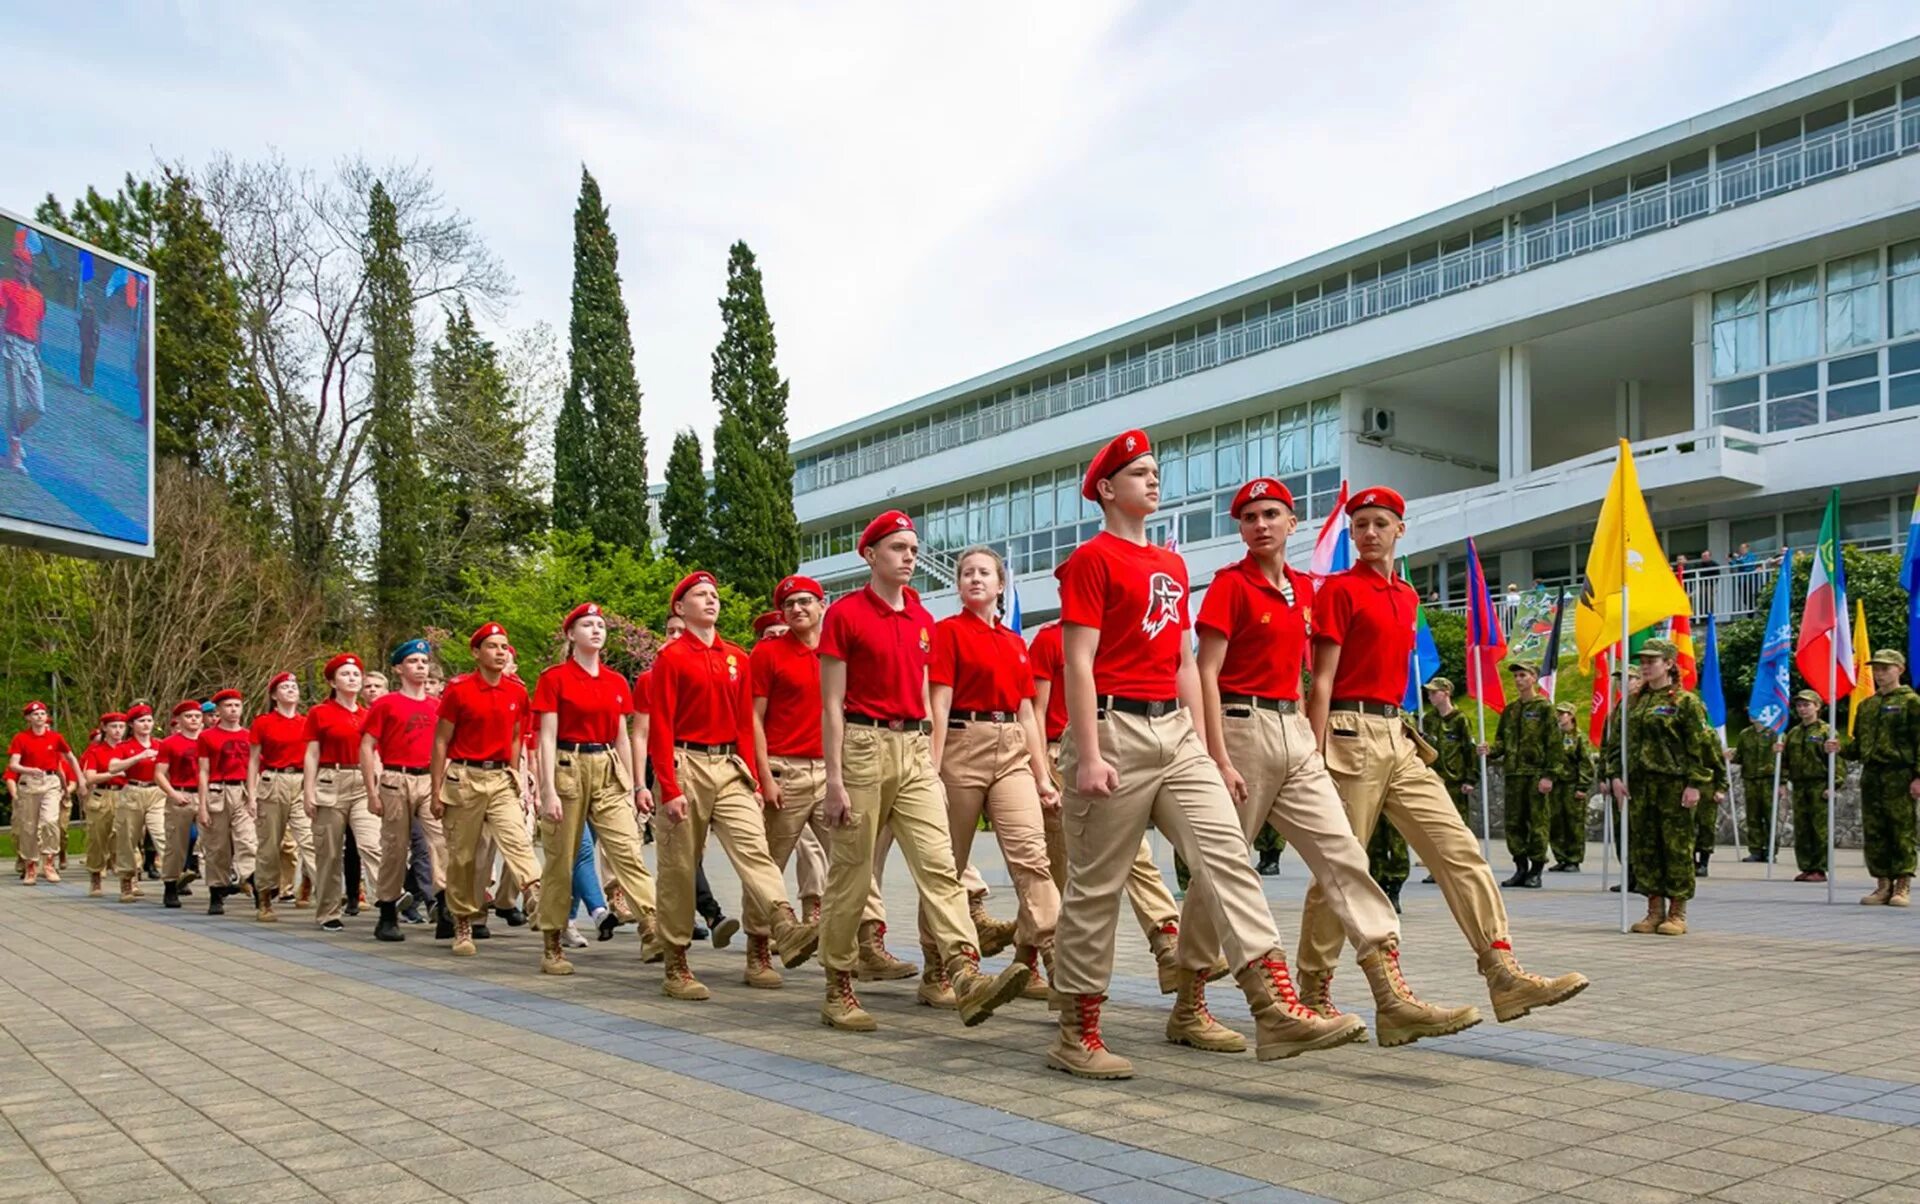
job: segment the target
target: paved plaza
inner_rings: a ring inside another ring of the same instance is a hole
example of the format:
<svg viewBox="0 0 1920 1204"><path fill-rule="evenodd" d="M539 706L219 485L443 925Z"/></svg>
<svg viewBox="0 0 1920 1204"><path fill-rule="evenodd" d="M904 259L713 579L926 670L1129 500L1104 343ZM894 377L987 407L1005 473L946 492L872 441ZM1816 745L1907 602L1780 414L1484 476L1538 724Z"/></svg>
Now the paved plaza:
<svg viewBox="0 0 1920 1204"><path fill-rule="evenodd" d="M1167 1046L1146 945L1125 916L1107 1039L1138 1066L1131 1082L1084 1083L1042 1068L1053 1025L1042 1003L1017 1001L978 1029L913 1004L913 981L863 987L881 1032L845 1035L818 1024L821 971L812 962L771 993L740 986L741 950L697 949L692 965L715 991L709 1004L673 1004L659 996L659 967L640 967L633 933L576 953L573 978L539 977L537 936L500 926L474 959L456 960L417 926L400 946L373 943L371 912L330 938L289 907L278 926L160 908L157 885L138 906L87 898L79 862L61 886L0 886L0 1198L41 1202L552 1201L1196 1200L1786 1202L1920 1200L1920 913L1862 908L1859 857L1843 853L1841 903L1826 908L1824 887L1761 880L1722 851L1681 939L1620 936L1618 897L1601 892L1597 875L1548 875L1544 891L1506 891L1521 960L1540 971L1584 970L1595 985L1568 1006L1396 1051L1365 1045L1273 1064ZM1423 996L1486 1006L1485 990L1434 886L1406 887L1406 972ZM887 883L895 952L916 958L911 887L897 859ZM1306 878L1291 853L1268 891L1290 945ZM1366 1015L1364 978L1348 967L1335 980L1338 1000ZM1238 991L1214 988L1221 1020L1251 1032ZM718 849L706 859L721 899L739 897ZM991 884L1007 880L988 839L979 866ZM993 910L1011 914L1011 891L997 890Z"/></svg>

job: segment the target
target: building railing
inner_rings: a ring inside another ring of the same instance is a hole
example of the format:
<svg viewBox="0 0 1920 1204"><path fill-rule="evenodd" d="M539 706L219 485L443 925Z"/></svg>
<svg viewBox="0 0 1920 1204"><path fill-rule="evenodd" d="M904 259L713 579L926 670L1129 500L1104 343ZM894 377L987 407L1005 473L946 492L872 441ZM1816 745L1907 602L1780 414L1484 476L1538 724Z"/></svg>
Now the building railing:
<svg viewBox="0 0 1920 1204"><path fill-rule="evenodd" d="M795 470L794 493L810 492L991 437L1318 335L1805 185L1841 173L1920 149L1920 107L1883 110L1786 146L1684 178L1672 179L1546 223L1513 226L1509 235L1225 329L1154 350L961 417L950 418L846 452L825 456Z"/></svg>

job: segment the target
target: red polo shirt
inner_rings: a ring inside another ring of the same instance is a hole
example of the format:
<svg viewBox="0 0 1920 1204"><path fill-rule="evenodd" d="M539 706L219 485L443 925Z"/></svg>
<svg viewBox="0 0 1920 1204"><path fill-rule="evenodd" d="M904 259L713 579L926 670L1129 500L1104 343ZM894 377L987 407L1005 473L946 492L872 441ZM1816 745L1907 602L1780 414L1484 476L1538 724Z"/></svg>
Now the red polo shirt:
<svg viewBox="0 0 1920 1204"><path fill-rule="evenodd" d="M127 783L137 785L153 785L158 758L157 757L137 762L126 769L123 777ZM122 760L137 756L150 749L158 752L160 746L154 742L143 743L136 737L131 737L113 748L112 753L113 759Z"/></svg>
<svg viewBox="0 0 1920 1204"><path fill-rule="evenodd" d="M64 766L64 757L72 752L64 736L54 728L50 727L38 736L27 729L15 734L10 744L9 757L19 755L23 767L56 773Z"/></svg>
<svg viewBox="0 0 1920 1204"><path fill-rule="evenodd" d="M198 737L198 756L208 761L208 780L210 784L227 784L244 783L247 777L252 745L251 732L244 727L234 731L227 731L216 725L203 730Z"/></svg>
<svg viewBox="0 0 1920 1204"><path fill-rule="evenodd" d="M454 725L446 755L454 760L516 762L530 707L528 695L523 683L517 678L503 676L497 683L489 684L477 671L451 680L439 700L438 721Z"/></svg>
<svg viewBox="0 0 1920 1204"><path fill-rule="evenodd" d="M763 722L769 755L816 760L823 757L822 718L819 653L790 633L758 642L751 654L752 695L767 701Z"/></svg>
<svg viewBox="0 0 1920 1204"><path fill-rule="evenodd" d="M649 702L651 715L648 746L661 799L666 802L681 796L674 765L674 745L680 740L709 744L734 744L751 777L758 781L753 746L751 671L747 652L716 634L711 646L688 633L662 647L649 672Z"/></svg>
<svg viewBox="0 0 1920 1204"><path fill-rule="evenodd" d="M918 721L926 719L924 681L932 649L933 619L911 587L904 589L903 608L895 611L869 586L835 601L825 614L818 653L846 664L845 711L888 721Z"/></svg>
<svg viewBox="0 0 1920 1204"><path fill-rule="evenodd" d="M176 731L163 740L159 746L169 782L175 791L189 792L197 789L199 781L198 764L199 756L197 738Z"/></svg>
<svg viewBox="0 0 1920 1204"><path fill-rule="evenodd" d="M1063 680L1064 658L1063 626L1059 621L1046 623L1036 632L1029 650L1029 663L1036 681L1045 680L1050 684L1050 693L1044 719L1046 740L1050 743L1060 741L1069 722Z"/></svg>
<svg viewBox="0 0 1920 1204"><path fill-rule="evenodd" d="M115 757L115 747L99 741L88 744L81 757L82 771L104 773L108 771L111 762ZM119 787L126 785L127 779L124 774L117 774L110 777L108 781L100 785Z"/></svg>
<svg viewBox="0 0 1920 1204"><path fill-rule="evenodd" d="M997 622L989 623L964 608L960 614L940 621L935 628L933 654L929 672L931 683L952 687L951 709L955 711L986 711L1017 712L1021 702L1034 696L1034 681L1026 646L1017 634Z"/></svg>
<svg viewBox="0 0 1920 1204"><path fill-rule="evenodd" d="M40 329L46 310L45 297L36 287L23 281L9 279L0 282L0 310L4 310L4 332L35 342L39 341Z"/></svg>
<svg viewBox="0 0 1920 1204"><path fill-rule="evenodd" d="M1055 572L1060 584L1062 623L1099 629L1101 636L1093 665L1096 693L1150 701L1170 701L1178 698L1177 671L1190 623L1187 568L1181 556L1157 545L1137 545L1103 531L1075 551Z"/></svg>
<svg viewBox="0 0 1920 1204"><path fill-rule="evenodd" d="M357 706L351 711L331 697L309 709L306 716L308 741L319 744L319 763L321 767L350 765L358 767L359 762L359 747L367 708Z"/></svg>
<svg viewBox="0 0 1920 1204"><path fill-rule="evenodd" d="M1409 661L1414 646L1417 594L1411 586L1362 564L1328 578L1322 585L1314 603L1312 639L1342 647L1332 692L1334 701L1352 700L1397 705L1404 700Z"/></svg>
<svg viewBox="0 0 1920 1204"><path fill-rule="evenodd" d="M537 714L557 714L557 740L566 743L595 743L611 745L619 740L622 718L636 712L632 691L626 677L602 663L595 674L591 674L571 656L541 673L532 697L532 711Z"/></svg>
<svg viewBox="0 0 1920 1204"><path fill-rule="evenodd" d="M1206 593L1195 624L1204 631L1224 637L1228 642L1218 681L1221 693L1293 700L1299 699L1302 670L1306 667L1307 619L1313 604L1311 577L1282 566L1295 596L1291 605L1250 556L1219 571Z"/></svg>
<svg viewBox="0 0 1920 1204"><path fill-rule="evenodd" d="M373 735L382 766L397 768L425 769L430 765L433 738L440 705L439 700L431 697L409 698L402 691L395 690L381 696L367 709L362 735Z"/></svg>
<svg viewBox="0 0 1920 1204"><path fill-rule="evenodd" d="M260 765L263 770L297 770L301 768L308 739L308 726L304 715L297 711L291 716L283 715L276 708L258 716L251 726L255 747L260 748Z"/></svg>

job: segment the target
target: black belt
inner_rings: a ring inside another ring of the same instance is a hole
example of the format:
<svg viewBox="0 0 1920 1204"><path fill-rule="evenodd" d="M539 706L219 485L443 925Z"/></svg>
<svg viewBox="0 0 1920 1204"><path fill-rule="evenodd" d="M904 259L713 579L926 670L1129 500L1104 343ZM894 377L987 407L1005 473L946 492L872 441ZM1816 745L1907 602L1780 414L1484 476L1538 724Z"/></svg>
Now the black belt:
<svg viewBox="0 0 1920 1204"><path fill-rule="evenodd" d="M1282 714L1291 714L1297 712L1299 705L1297 699L1286 699L1244 694L1222 694L1221 699L1222 707L1240 707L1255 710L1267 710Z"/></svg>
<svg viewBox="0 0 1920 1204"><path fill-rule="evenodd" d="M111 785L98 785L91 788L96 792L116 792L124 788L123 786Z"/></svg>
<svg viewBox="0 0 1920 1204"><path fill-rule="evenodd" d="M706 743L683 740L674 740L674 747L713 756L731 756L737 753L737 745L733 743Z"/></svg>
<svg viewBox="0 0 1920 1204"><path fill-rule="evenodd" d="M511 762L503 760L483 760L460 758L451 758L453 763L468 768L486 770L507 770L512 768Z"/></svg>
<svg viewBox="0 0 1920 1204"><path fill-rule="evenodd" d="M911 720L892 720L879 718L855 712L848 711L844 714L846 722L857 725L879 728L899 732L912 732L927 734L931 732L931 723L925 719Z"/></svg>
<svg viewBox="0 0 1920 1204"><path fill-rule="evenodd" d="M1179 700L1141 700L1111 695L1096 698L1096 718L1103 718L1108 711L1138 715L1154 719L1169 715L1179 708Z"/></svg>
<svg viewBox="0 0 1920 1204"><path fill-rule="evenodd" d="M1404 714L1404 709L1397 704L1375 702L1364 700L1335 700L1329 705L1332 711L1350 712L1390 718L1398 718Z"/></svg>
<svg viewBox="0 0 1920 1204"><path fill-rule="evenodd" d="M338 770L359 768L359 762L340 762L336 763L322 763L318 764L317 769Z"/></svg>
<svg viewBox="0 0 1920 1204"><path fill-rule="evenodd" d="M976 722L1000 724L1016 722L1018 717L1018 711L993 710L989 711L969 710L971 711L951 711L949 717L949 728L963 727L968 723Z"/></svg>
<svg viewBox="0 0 1920 1204"><path fill-rule="evenodd" d="M559 751L579 753L604 753L611 751L612 745L607 743L556 741L556 747Z"/></svg>
<svg viewBox="0 0 1920 1204"><path fill-rule="evenodd" d="M284 767L282 768L264 768L259 772L262 777L288 774L303 774L303 769L296 767Z"/></svg>
<svg viewBox="0 0 1920 1204"><path fill-rule="evenodd" d="M207 785L212 786L234 787L246 785L246 781L243 777L242 779L225 779L211 780Z"/></svg>
<svg viewBox="0 0 1920 1204"><path fill-rule="evenodd" d="M428 776L431 770L427 767L382 766L386 772L392 772L412 776Z"/></svg>

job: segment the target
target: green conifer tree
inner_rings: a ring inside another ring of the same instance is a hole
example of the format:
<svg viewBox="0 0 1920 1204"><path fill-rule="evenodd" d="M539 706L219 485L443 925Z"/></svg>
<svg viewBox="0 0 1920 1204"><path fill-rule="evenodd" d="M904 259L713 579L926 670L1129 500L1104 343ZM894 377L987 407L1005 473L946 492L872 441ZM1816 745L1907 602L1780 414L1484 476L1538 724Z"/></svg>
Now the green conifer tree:
<svg viewBox="0 0 1920 1204"><path fill-rule="evenodd" d="M366 332L371 348L370 418L371 470L379 512L374 588L376 609L383 637L415 631L425 619L423 555L428 495L416 435L415 339L412 286L399 231L397 210L384 187L376 181L369 192Z"/></svg>
<svg viewBox="0 0 1920 1204"><path fill-rule="evenodd" d="M786 424L789 387L776 368L776 340L754 254L743 241L730 248L726 294L720 300L724 331L712 357L711 386L721 416L714 437L714 477L712 513L716 573L750 596L766 596L774 584L797 565L800 551L799 525L793 507L791 458Z"/></svg>
<svg viewBox="0 0 1920 1204"><path fill-rule="evenodd" d="M665 474L665 490L660 503L660 516L668 554L676 560L695 567L705 564L714 551L709 510L709 492L698 435L690 429L680 431L674 438Z"/></svg>

